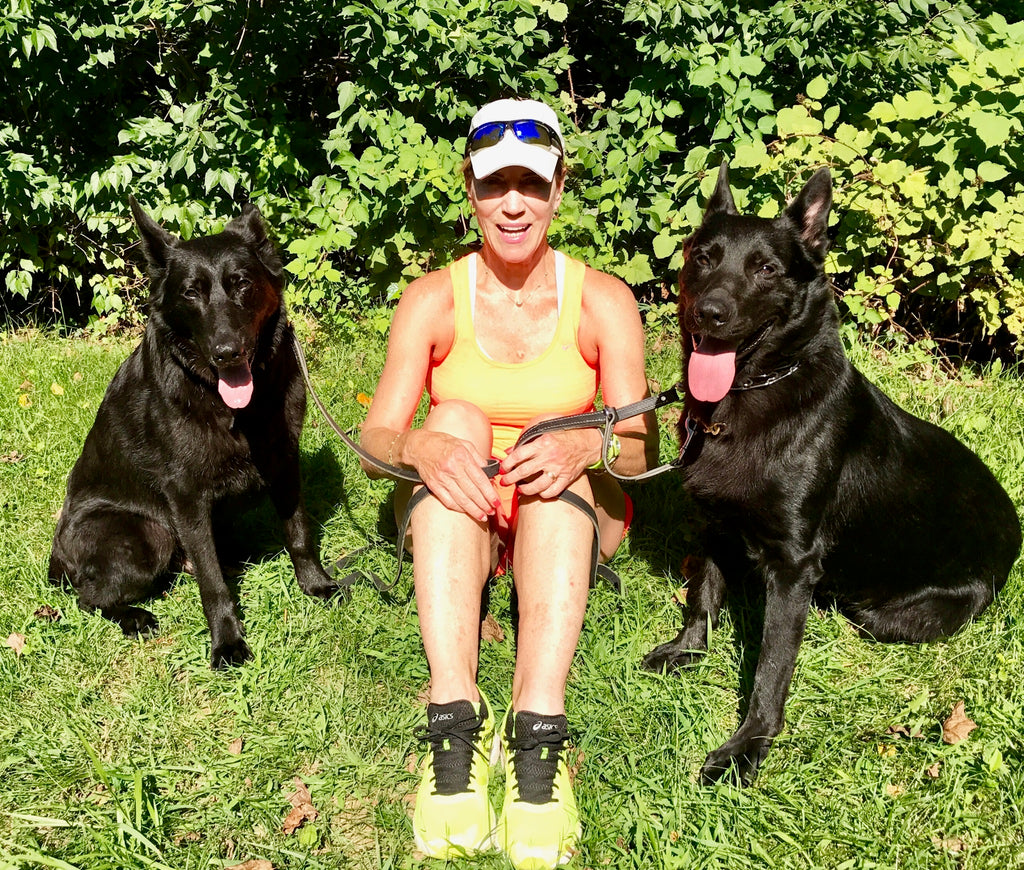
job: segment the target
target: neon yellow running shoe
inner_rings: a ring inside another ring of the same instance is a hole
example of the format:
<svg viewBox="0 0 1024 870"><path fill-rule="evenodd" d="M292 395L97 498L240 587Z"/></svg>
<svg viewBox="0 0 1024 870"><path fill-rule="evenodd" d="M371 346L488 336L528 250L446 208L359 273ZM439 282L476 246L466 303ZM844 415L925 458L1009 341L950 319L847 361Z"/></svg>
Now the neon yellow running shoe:
<svg viewBox="0 0 1024 870"><path fill-rule="evenodd" d="M569 776L566 755L568 728L565 715L544 716L524 711L513 714L511 709L505 719L500 741L505 755L506 791L498 831L499 846L517 870L550 870L568 862L576 852L582 830Z"/></svg>
<svg viewBox="0 0 1024 870"><path fill-rule="evenodd" d="M445 859L464 856L494 848L495 815L488 799L488 780L496 722L482 693L478 703L462 700L440 705L429 704L427 710L428 724L416 735L429 746L421 770L421 780L417 795L413 819L414 837L417 848L429 857Z"/></svg>

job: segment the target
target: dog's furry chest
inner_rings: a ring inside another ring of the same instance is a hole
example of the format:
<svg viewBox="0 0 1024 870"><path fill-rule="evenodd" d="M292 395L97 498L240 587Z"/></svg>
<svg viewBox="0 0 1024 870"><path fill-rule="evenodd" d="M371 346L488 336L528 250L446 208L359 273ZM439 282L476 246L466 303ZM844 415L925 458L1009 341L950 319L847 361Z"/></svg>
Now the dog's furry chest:
<svg viewBox="0 0 1024 870"><path fill-rule="evenodd" d="M215 426L193 426L191 435L179 443L188 447L181 452L180 468L184 474L190 474L198 487L203 487L210 491L215 498L243 494L263 488L266 482L254 458L253 445L244 428L239 425L224 425L223 421L219 421Z"/></svg>

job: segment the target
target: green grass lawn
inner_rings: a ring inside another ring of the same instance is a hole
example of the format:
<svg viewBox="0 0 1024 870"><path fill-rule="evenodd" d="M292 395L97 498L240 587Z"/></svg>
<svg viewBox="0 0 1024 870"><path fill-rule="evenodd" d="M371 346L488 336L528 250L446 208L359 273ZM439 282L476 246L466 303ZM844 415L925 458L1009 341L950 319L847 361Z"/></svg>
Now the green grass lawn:
<svg viewBox="0 0 1024 870"><path fill-rule="evenodd" d="M409 820L426 671L407 574L396 601L360 585L345 605L325 606L299 592L269 509L240 516L238 538L250 551L240 595L254 661L225 674L208 669L209 638L195 583L185 576L152 605L162 631L149 641L125 639L113 624L78 610L74 598L46 580L49 545L66 480L105 388L132 341L67 340L33 332L0 335L0 867L216 868L263 860L250 868L403 868L417 865ZM1024 866L1024 633L1021 567L993 608L951 640L925 646L887 646L863 641L835 611L812 612L787 707L788 723L751 789L700 786L695 777L704 757L735 729L743 685L735 626L755 613L756 603L728 612L703 663L677 677L642 673L637 665L649 648L673 635L683 616L672 598L693 539L692 513L677 478L665 476L631 489L638 509L634 530L614 564L626 581L621 598L605 587L594 591L568 689L568 708L580 765L575 786L585 826L579 868L1003 868ZM1024 501L1024 385L1010 374L949 378L939 365L858 345L850 351L863 370L907 408L946 427L980 453L1020 507ZM367 481L354 458L310 411L303 437L303 482L326 562L389 531L388 483ZM383 358L383 338L372 330L355 340L318 336L308 347L315 382L339 423L354 427L366 412L357 395L372 393ZM507 579L493 588L490 609L506 636L482 645L481 684L500 709L507 702L514 659ZM648 354L651 379L664 388L678 376L676 341L655 334ZM282 832L297 778L308 787L317 815L291 834ZM955 745L943 743L941 723L960 700L977 728ZM392 552L381 546L360 563L393 574ZM493 855L460 866L500 869L505 862ZM674 455L674 431L664 426L662 456Z"/></svg>

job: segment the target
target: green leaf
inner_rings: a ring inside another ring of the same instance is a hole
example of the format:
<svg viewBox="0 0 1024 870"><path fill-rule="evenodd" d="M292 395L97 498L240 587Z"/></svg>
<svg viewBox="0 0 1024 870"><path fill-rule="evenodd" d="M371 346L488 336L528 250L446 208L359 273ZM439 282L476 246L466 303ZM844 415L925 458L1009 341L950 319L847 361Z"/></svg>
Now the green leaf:
<svg viewBox="0 0 1024 870"><path fill-rule="evenodd" d="M662 260L667 259L681 246L681 240L669 232L664 231L655 237L652 243L652 247L655 257Z"/></svg>
<svg viewBox="0 0 1024 870"><path fill-rule="evenodd" d="M788 108L784 108L776 114L779 136L807 134L816 134L822 132L822 125L820 121L810 116L802 105Z"/></svg>
<svg viewBox="0 0 1024 870"><path fill-rule="evenodd" d="M554 2L547 5L546 10L547 16L552 20L560 23L566 21L569 13L568 7L565 3L559 2Z"/></svg>
<svg viewBox="0 0 1024 870"><path fill-rule="evenodd" d="M172 175L177 174L183 167L189 154L183 149L176 152L169 160L168 167Z"/></svg>
<svg viewBox="0 0 1024 870"><path fill-rule="evenodd" d="M356 84L351 81L344 81L339 84L337 89L338 109L339 115L344 113L350 107L354 101L358 90Z"/></svg>
<svg viewBox="0 0 1024 870"><path fill-rule="evenodd" d="M977 110L968 115L967 120L969 124L987 148L995 148L1006 142L1014 125L1010 119L1004 116L981 110Z"/></svg>
<svg viewBox="0 0 1024 870"><path fill-rule="evenodd" d="M516 19L513 26L514 32L519 36L525 36L526 34L534 32L537 28L537 22L536 18L530 17L521 17Z"/></svg>
<svg viewBox="0 0 1024 870"><path fill-rule="evenodd" d="M759 167L764 164L767 158L767 148L762 140L751 140L737 144L731 163L733 167Z"/></svg>
<svg viewBox="0 0 1024 870"><path fill-rule="evenodd" d="M990 258L992 254L992 245L989 239L981 233L977 233L970 241L968 247L960 256L959 261L961 264L979 260L986 260Z"/></svg>
<svg viewBox="0 0 1024 870"><path fill-rule="evenodd" d="M884 184L890 185L898 183L908 176L909 172L909 168L906 163L900 160L892 160L881 162L873 168L873 173L876 179Z"/></svg>
<svg viewBox="0 0 1024 870"><path fill-rule="evenodd" d="M651 268L649 259L646 254L636 254L619 271L620 277L628 284L634 287L654 280L655 276Z"/></svg>
<svg viewBox="0 0 1024 870"><path fill-rule="evenodd" d="M897 116L906 120L916 120L933 116L937 107L933 96L925 91L917 90L909 92L906 96L896 95L893 99L893 107Z"/></svg>
<svg viewBox="0 0 1024 870"><path fill-rule="evenodd" d="M205 107L203 103L194 103L185 110L182 121L183 125L191 129L196 126Z"/></svg>
<svg viewBox="0 0 1024 870"><path fill-rule="evenodd" d="M1009 175L1009 170L1003 165L989 161L984 161L977 166L977 175L985 182L996 182L1001 180Z"/></svg>
<svg viewBox="0 0 1024 870"><path fill-rule="evenodd" d="M829 91L829 83L824 77L819 75L813 79L807 84L806 91L806 95L811 98L817 100L823 99Z"/></svg>

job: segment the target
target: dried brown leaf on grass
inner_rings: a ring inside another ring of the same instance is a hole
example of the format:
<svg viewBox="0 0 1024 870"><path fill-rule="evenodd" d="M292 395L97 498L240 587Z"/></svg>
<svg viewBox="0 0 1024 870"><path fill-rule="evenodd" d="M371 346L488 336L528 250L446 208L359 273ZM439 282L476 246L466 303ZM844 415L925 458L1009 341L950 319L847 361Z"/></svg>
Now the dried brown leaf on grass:
<svg viewBox="0 0 1024 870"><path fill-rule="evenodd" d="M962 839L955 837L941 838L934 835L931 839L934 846L939 849L958 854L963 851L965 845Z"/></svg>
<svg viewBox="0 0 1024 870"><path fill-rule="evenodd" d="M33 616L37 619L53 622L59 621L62 617L61 611L47 604L45 604L35 610Z"/></svg>
<svg viewBox="0 0 1024 870"><path fill-rule="evenodd" d="M288 835L292 834L306 822L315 820L319 814L312 804L310 791L301 778L295 777L293 781L297 790L289 798L292 808L286 817L282 825L282 832Z"/></svg>
<svg viewBox="0 0 1024 870"><path fill-rule="evenodd" d="M11 633L6 641L6 645L14 651L17 657L21 655L25 646L26 640L25 636L19 633Z"/></svg>
<svg viewBox="0 0 1024 870"><path fill-rule="evenodd" d="M571 751L569 757L568 772L571 783L574 785L585 760L585 753L580 749L577 748L573 751Z"/></svg>
<svg viewBox="0 0 1024 870"><path fill-rule="evenodd" d="M230 755L239 756L243 750L244 744L244 738L238 737L233 740L228 744L227 751Z"/></svg>
<svg viewBox="0 0 1024 870"><path fill-rule="evenodd" d="M225 870L274 870L273 864L269 860L263 859L253 859L242 863L225 868Z"/></svg>
<svg viewBox="0 0 1024 870"><path fill-rule="evenodd" d="M923 739L926 737L916 725L912 730L903 725L894 725L888 727L886 733L891 735L913 739Z"/></svg>
<svg viewBox="0 0 1024 870"><path fill-rule="evenodd" d="M942 731L942 740L948 744L955 744L967 739L971 731L977 728L977 724L965 715L965 701L958 701L949 717L943 722Z"/></svg>
<svg viewBox="0 0 1024 870"><path fill-rule="evenodd" d="M501 626L489 611L481 624L480 632L482 641L503 643L505 639L505 633Z"/></svg>

